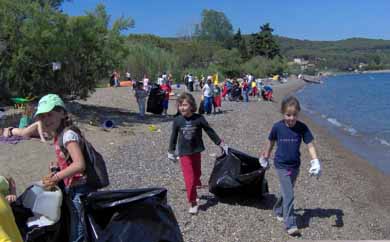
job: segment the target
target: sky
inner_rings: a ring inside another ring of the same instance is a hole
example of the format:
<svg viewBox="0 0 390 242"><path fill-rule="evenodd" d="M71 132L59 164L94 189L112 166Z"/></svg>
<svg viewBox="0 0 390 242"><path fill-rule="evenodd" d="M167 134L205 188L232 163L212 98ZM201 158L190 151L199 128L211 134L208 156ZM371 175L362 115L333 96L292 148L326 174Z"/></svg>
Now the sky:
<svg viewBox="0 0 390 242"><path fill-rule="evenodd" d="M122 16L134 18L135 26L125 33L134 34L152 34L164 37L174 37L188 35L197 23L201 22L201 13L203 9L211 9L223 12L233 25L234 33L240 28L242 33L247 34L258 32L261 25L268 22L274 30L274 34L291 38L313 40L337 40L356 37L390 40L390 0L278 0L71 0L65 2L62 7L63 11L72 16L84 15L86 11L92 11L98 3L106 5L107 13L111 15L112 20Z"/></svg>

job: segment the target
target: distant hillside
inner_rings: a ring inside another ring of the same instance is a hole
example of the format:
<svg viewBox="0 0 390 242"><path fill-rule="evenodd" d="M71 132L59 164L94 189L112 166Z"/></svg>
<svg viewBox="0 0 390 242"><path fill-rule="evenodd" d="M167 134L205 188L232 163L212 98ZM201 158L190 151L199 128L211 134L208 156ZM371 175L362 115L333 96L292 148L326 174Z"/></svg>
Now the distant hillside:
<svg viewBox="0 0 390 242"><path fill-rule="evenodd" d="M280 46L282 55L290 59L297 57L305 58L316 64L321 68L332 68L346 70L357 67L360 63L364 63L368 65L365 69L375 69L390 68L390 40L354 38L336 41L317 41L301 40L278 36L276 38Z"/></svg>

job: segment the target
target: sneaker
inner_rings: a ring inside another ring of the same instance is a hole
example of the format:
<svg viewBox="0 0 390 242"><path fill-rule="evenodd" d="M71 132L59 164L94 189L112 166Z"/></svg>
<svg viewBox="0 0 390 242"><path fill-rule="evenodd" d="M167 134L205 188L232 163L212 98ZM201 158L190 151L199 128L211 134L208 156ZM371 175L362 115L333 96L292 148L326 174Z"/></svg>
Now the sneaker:
<svg viewBox="0 0 390 242"><path fill-rule="evenodd" d="M288 235L292 236L296 236L300 234L300 232L298 228L294 226L295 227L292 227L288 229L287 230Z"/></svg>
<svg viewBox="0 0 390 242"><path fill-rule="evenodd" d="M276 216L277 221L282 222L284 221L284 218L281 216Z"/></svg>
<svg viewBox="0 0 390 242"><path fill-rule="evenodd" d="M189 208L189 213L193 215L196 215L198 212L198 205L196 205Z"/></svg>

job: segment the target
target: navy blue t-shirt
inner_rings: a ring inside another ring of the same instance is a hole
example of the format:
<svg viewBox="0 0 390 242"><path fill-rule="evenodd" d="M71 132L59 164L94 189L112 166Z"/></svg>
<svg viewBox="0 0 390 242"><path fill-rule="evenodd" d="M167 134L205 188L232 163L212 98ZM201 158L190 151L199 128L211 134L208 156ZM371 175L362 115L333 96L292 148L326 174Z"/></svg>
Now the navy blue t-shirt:
<svg viewBox="0 0 390 242"><path fill-rule="evenodd" d="M279 169L294 168L299 168L300 164L300 145L303 139L305 144L312 142L314 138L308 127L304 123L297 121L294 127L289 127L281 120L274 124L268 138L271 141L276 141L277 147L275 154L274 163L275 167Z"/></svg>

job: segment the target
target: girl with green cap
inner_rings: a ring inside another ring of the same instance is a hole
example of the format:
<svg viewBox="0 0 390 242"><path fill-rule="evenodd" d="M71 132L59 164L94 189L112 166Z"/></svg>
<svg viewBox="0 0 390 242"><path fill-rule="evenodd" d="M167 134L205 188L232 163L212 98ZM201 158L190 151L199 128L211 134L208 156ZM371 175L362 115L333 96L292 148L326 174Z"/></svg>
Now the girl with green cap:
<svg viewBox="0 0 390 242"><path fill-rule="evenodd" d="M81 136L79 132L75 132L74 129L67 129L72 125L63 101L57 94L48 94L40 99L36 113L36 117L41 121L45 131L52 133L54 138L54 143L57 160L57 164L60 169L58 173L51 173L43 178L43 183L45 187L49 189L60 182L64 182L66 195L70 198L71 212L71 222L70 241L75 242L84 241L84 229L81 220L81 202L80 197L96 190L90 187L86 182L86 177L85 173L86 165L85 159L82 151ZM61 147L66 149L67 157L63 154Z"/></svg>

